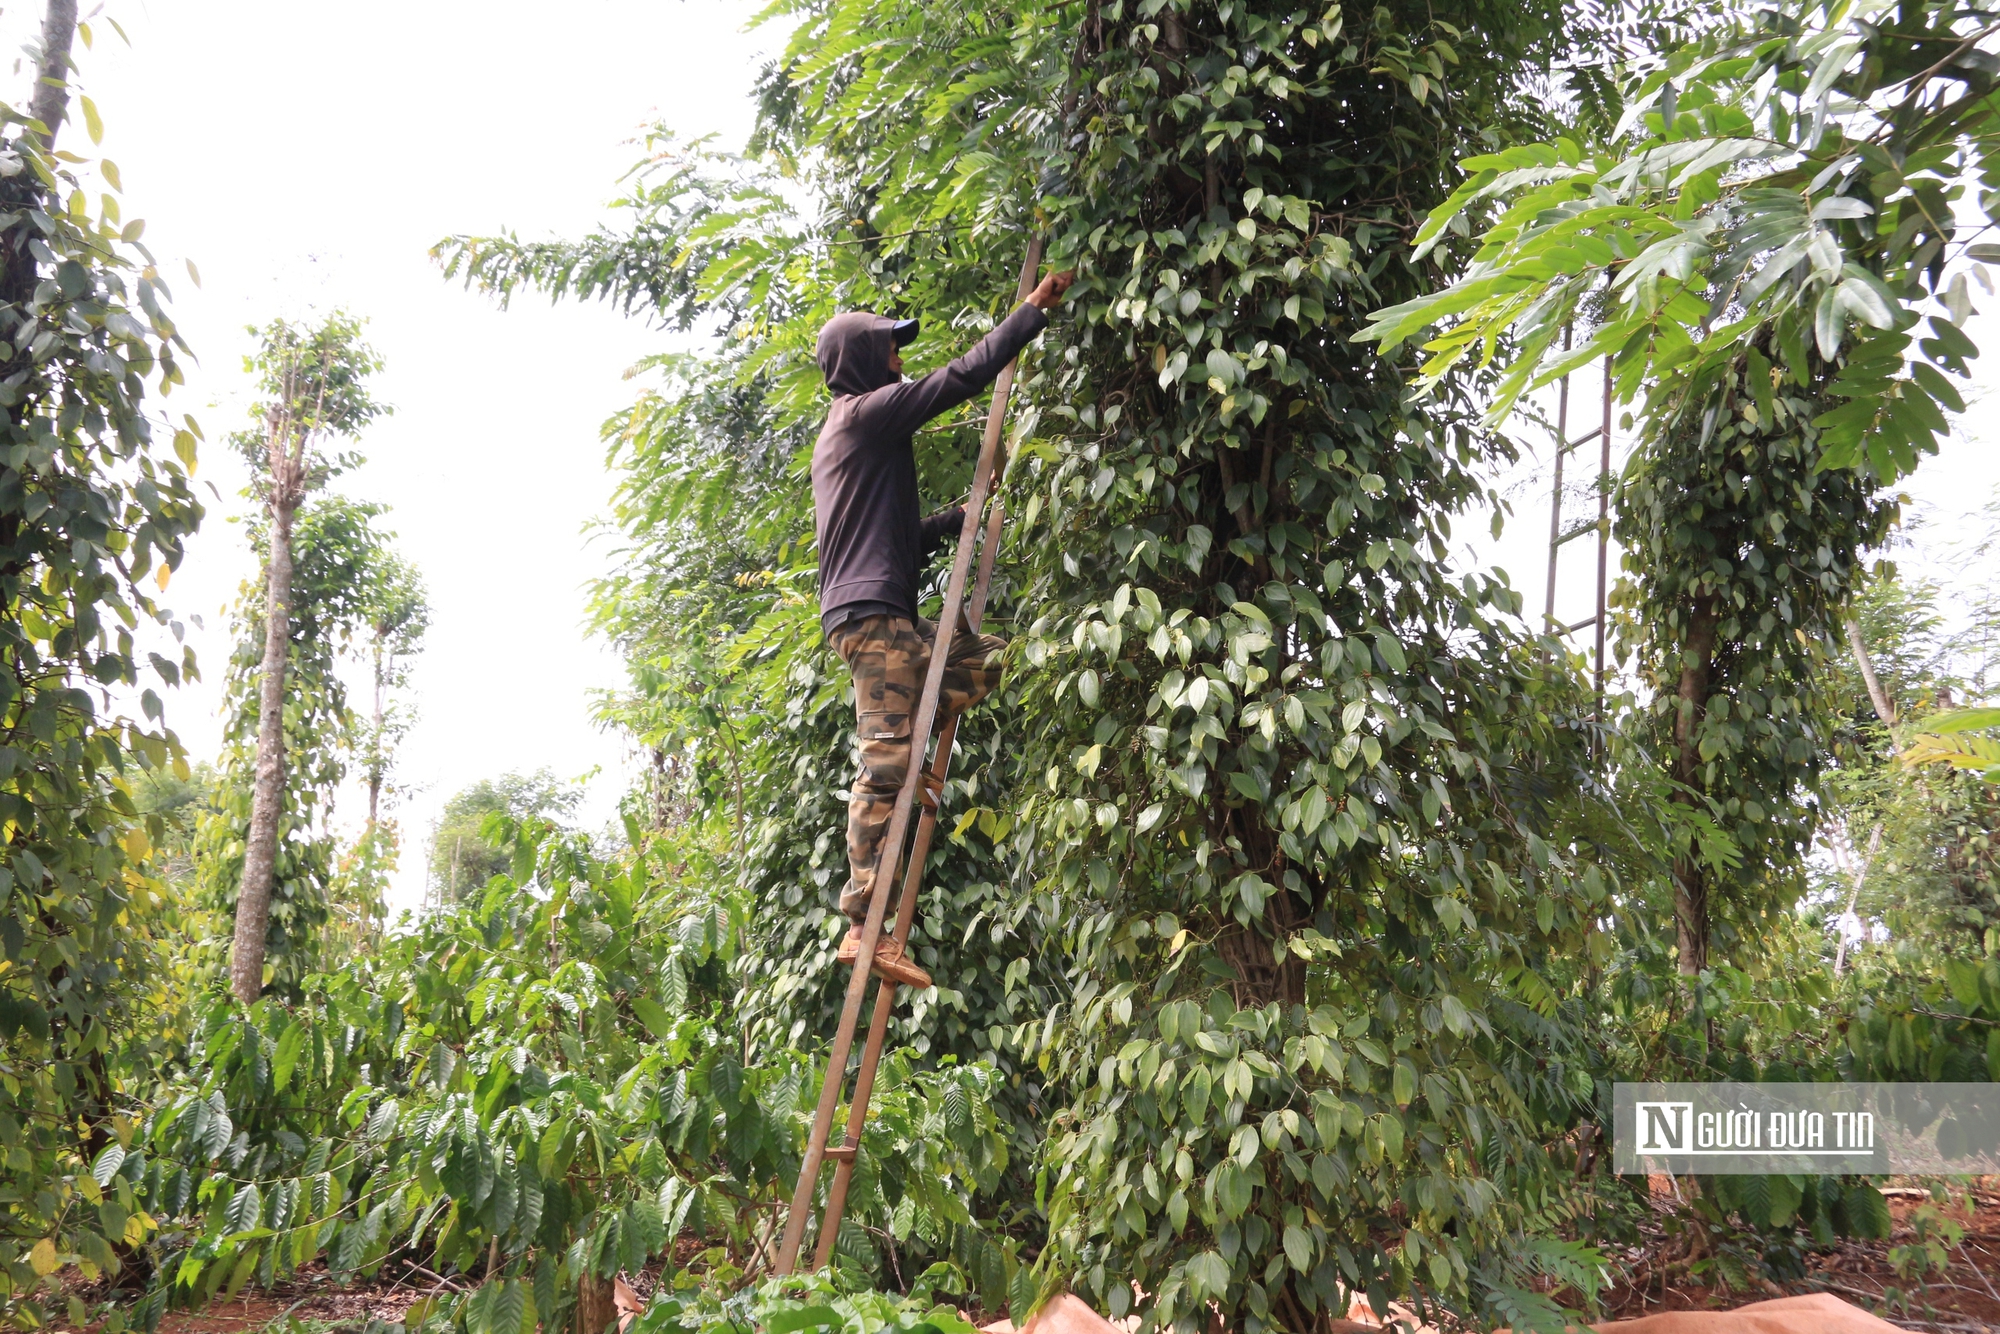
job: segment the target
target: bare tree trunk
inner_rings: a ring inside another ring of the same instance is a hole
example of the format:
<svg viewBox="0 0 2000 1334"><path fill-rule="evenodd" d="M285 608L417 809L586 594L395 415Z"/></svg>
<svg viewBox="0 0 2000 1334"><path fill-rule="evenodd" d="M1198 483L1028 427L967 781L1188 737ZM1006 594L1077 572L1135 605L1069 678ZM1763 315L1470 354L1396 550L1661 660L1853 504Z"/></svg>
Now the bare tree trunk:
<svg viewBox="0 0 2000 1334"><path fill-rule="evenodd" d="M30 114L46 128L40 137L44 149L53 149L57 132L67 113L72 44L77 23L77 0L48 0L42 30L36 82L30 102Z"/></svg>
<svg viewBox="0 0 2000 1334"><path fill-rule="evenodd" d="M293 574L292 527L296 504L281 472L274 480L271 504L272 524L267 582L266 641L261 673L259 729L251 817L236 909L231 965L232 990L241 1002L251 1004L261 992L278 828L285 792L283 705L290 631L289 616Z"/></svg>
<svg viewBox="0 0 2000 1334"><path fill-rule="evenodd" d="M602 1334L619 1315L615 1304L613 1283L586 1273L579 1279L575 1315L575 1334Z"/></svg>
<svg viewBox="0 0 2000 1334"><path fill-rule="evenodd" d="M1900 748L1894 732L1897 715L1880 682L1857 620L1850 616L1845 622L1848 639L1865 683L1872 704L1887 733L1889 747L1892 755L1900 755Z"/></svg>
<svg viewBox="0 0 2000 1334"><path fill-rule="evenodd" d="M1699 766L1699 726L1706 709L1719 614L1712 597L1697 601L1692 609L1677 691L1678 707L1675 728L1674 777L1684 790L1676 792L1674 800L1693 807L1697 799L1688 789L1695 789ZM1694 977L1707 967L1710 927L1708 870L1692 849L1676 857L1672 869L1679 972L1685 977Z"/></svg>

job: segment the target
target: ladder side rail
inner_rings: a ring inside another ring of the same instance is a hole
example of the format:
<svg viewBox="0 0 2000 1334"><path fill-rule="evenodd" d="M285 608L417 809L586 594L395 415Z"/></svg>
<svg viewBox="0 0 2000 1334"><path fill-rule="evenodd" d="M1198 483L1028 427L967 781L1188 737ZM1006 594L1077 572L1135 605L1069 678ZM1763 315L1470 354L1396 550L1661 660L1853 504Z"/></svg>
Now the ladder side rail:
<svg viewBox="0 0 2000 1334"><path fill-rule="evenodd" d="M895 985L885 980L878 982L877 997L846 1122L843 1144L828 1191L815 1250L813 1270L823 1269L830 1262L854 1170L894 1001ZM927 806L923 811L906 865L893 938L906 946L916 917L920 887L938 820L938 810ZM972 634L981 630L1004 516L1004 502L996 498L991 506L967 619ZM930 771L939 784L948 776L959 718L953 717L944 727ZM996 466L1004 474L1005 459Z"/></svg>
<svg viewBox="0 0 2000 1334"><path fill-rule="evenodd" d="M963 524L942 607L939 633L911 729L911 760L878 861L873 892L827 1065L815 1116L774 1270L779 1276L789 1275L795 1266L837 1108L892 884L900 868L902 848L909 835L916 793L923 779L923 760L935 725L950 642L966 592L978 529L973 521ZM1014 373L1012 361L996 377L993 399L966 509L969 518L985 513ZM1017 303L1033 290L1043 243L1038 235L1030 241L1018 288Z"/></svg>
<svg viewBox="0 0 2000 1334"><path fill-rule="evenodd" d="M1598 480L1598 530L1595 619L1595 692L1597 700L1597 721L1601 724L1603 717L1603 701L1606 685L1606 613L1608 590L1608 555L1610 540L1610 491L1612 455L1611 449L1614 388L1612 358L1608 355L1604 361L1603 410L1599 437L1601 445L1601 465Z"/></svg>
<svg viewBox="0 0 2000 1334"><path fill-rule="evenodd" d="M1558 412L1555 436L1554 469L1550 540L1545 601L1545 627L1556 625L1556 596L1559 549L1561 543L1563 461L1568 449L1567 435L1570 377L1565 375L1560 379ZM1564 330L1564 351L1569 350L1570 330Z"/></svg>

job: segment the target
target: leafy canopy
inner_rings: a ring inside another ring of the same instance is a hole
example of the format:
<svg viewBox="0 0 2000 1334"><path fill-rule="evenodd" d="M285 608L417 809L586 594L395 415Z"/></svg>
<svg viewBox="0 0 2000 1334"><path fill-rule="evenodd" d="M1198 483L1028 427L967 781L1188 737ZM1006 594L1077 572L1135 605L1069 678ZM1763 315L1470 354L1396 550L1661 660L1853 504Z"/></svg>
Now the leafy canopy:
<svg viewBox="0 0 2000 1334"><path fill-rule="evenodd" d="M1390 349L1434 326L1423 384L1469 357L1484 365L1506 345L1510 363L1490 412L1503 417L1523 393L1608 355L1623 399L1645 391L1651 413L1710 410L1707 386L1746 353L1756 370L1745 390L1765 421L1773 414L1769 367L1776 361L1800 384L1816 379L1810 357L1838 369L1812 419L1824 435L1822 468L1864 468L1886 485L1915 467L1965 402L1948 377L1970 374L1968 261L2000 260L2000 246L1976 240L2000 217L2000 107L1995 106L1994 7L1985 0L1893 4L1885 0L1840 0L1809 8L1763 7L1667 57L1636 83L1618 126L1595 151L1569 136L1467 159L1470 178L1428 216L1416 239L1421 254L1491 207L1471 268L1447 289L1378 311L1365 333ZM1571 346L1563 336L1574 326L1589 330Z"/></svg>

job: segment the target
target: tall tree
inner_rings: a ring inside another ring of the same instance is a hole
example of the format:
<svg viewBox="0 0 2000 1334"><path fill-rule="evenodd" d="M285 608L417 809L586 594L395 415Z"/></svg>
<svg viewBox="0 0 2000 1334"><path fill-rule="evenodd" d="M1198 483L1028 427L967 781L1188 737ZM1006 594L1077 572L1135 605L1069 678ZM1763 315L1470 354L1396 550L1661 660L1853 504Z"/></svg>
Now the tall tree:
<svg viewBox="0 0 2000 1334"><path fill-rule="evenodd" d="M563 786L547 768L528 774L506 774L497 779L483 779L453 795L448 801L432 834L429 851L429 885L439 908L467 901L472 894L511 865L505 829L531 821L560 829L568 826L582 798L581 791Z"/></svg>
<svg viewBox="0 0 2000 1334"><path fill-rule="evenodd" d="M294 518L307 493L356 462L356 456L331 449L335 442L348 440L389 409L373 400L366 381L382 364L362 338L362 321L337 310L313 327L300 327L281 319L261 330L259 352L245 362L266 398L256 407L261 429L237 434L232 440L253 468L254 490L265 503L269 526L255 775L250 818L237 897L230 967L232 991L247 1005L262 989L275 861L285 789L284 704L291 628Z"/></svg>
<svg viewBox="0 0 2000 1334"><path fill-rule="evenodd" d="M1639 445L1617 491L1617 532L1626 549L1620 637L1650 689L1651 750L1663 758L1684 835L1671 872L1680 972L1696 985L1721 913L1794 890L1812 826L1809 798L1828 754L1828 666L1849 652L1845 620L1862 578L1864 552L1883 541L1898 512L1889 486L1931 453L1964 399L1951 377L1969 375L1972 264L2000 257L1983 233L2000 221L2000 112L1990 4L1837 2L1805 13L1761 5L1636 71L1623 120L1600 146L1565 136L1467 160L1470 178L1424 222L1418 250L1483 221L1474 260L1453 286L1380 312L1365 334L1389 346L1428 336L1425 384L1505 352L1496 420L1525 392L1609 356L1619 397L1637 404ZM1731 839L1739 855L1727 869L1694 851L1702 828Z"/></svg>
<svg viewBox="0 0 2000 1334"><path fill-rule="evenodd" d="M420 651L430 613L420 572L394 553L385 551L370 581L367 612L373 712L362 752L368 793L367 823L371 832L380 819L381 800L393 762L393 749L411 725L407 710L393 695L407 687L410 661Z"/></svg>
<svg viewBox="0 0 2000 1334"><path fill-rule="evenodd" d="M2000 708L1949 710L1948 701L1980 700L2000 663L1990 635L1995 583L1979 566L1967 571L1987 587L1955 585L1949 595L1956 614L1948 619L1940 607L1947 595L1939 585L1890 572L1870 580L1857 598L1852 620L1876 669L1870 682L1852 661L1837 679L1842 709L1848 720L1838 766L1825 785L1824 822L1828 844L1871 848L1867 876L1843 888L1839 901L1852 904L1863 920L1884 921L1897 944L1919 946L1928 965L1941 956L1980 957L2000 950L2000 789L1978 777L1984 765L1966 744L1978 740L1974 727L2000 725ZM1940 718L1964 718L1967 732L1911 737L1915 744L1900 753L1891 746L1878 693L1893 714L1913 718L1928 733Z"/></svg>
<svg viewBox="0 0 2000 1334"><path fill-rule="evenodd" d="M407 688L411 662L420 650L429 615L420 574L393 551L384 546L366 577L365 636L372 700L370 717L356 724L357 746L367 804L365 823L351 846L341 854L332 879L329 901L336 935L358 949L377 946L386 917L387 892L402 853L400 824L384 814L384 796L390 792L397 748L414 721L414 712L401 696Z"/></svg>
<svg viewBox="0 0 2000 1334"><path fill-rule="evenodd" d="M342 668L356 657L367 663L383 573L400 563L377 526L382 508L327 492L300 509L294 520L281 744L285 755L266 915L263 970L286 993L325 959L325 925L339 917L348 940L371 939L379 923L384 851L365 829L347 858L337 856L338 839L331 822L335 800L359 757L366 763L370 734L367 714L353 708ZM197 861L204 899L212 909L234 921L247 871L249 836L263 757L263 684L268 640L267 591L261 580L246 584L233 619L236 646L229 665L225 746L214 809L203 822ZM271 524L257 524L252 537L260 557L271 547Z"/></svg>

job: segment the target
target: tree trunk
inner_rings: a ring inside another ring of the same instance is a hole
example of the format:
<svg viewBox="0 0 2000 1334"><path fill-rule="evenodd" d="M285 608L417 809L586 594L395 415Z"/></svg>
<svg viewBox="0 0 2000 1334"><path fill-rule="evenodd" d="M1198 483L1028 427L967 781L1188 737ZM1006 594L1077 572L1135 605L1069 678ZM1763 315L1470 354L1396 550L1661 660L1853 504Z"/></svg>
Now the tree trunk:
<svg viewBox="0 0 2000 1334"><path fill-rule="evenodd" d="M289 611L293 574L292 527L296 504L282 474L273 480L272 525L267 583L266 641L261 673L260 715L251 818L236 909L231 968L232 990L244 1004L252 1003L261 992L279 820L284 798L283 702L289 643Z"/></svg>
<svg viewBox="0 0 2000 1334"><path fill-rule="evenodd" d="M1897 715L1880 682L1857 620L1850 616L1846 621L1846 629L1850 645L1854 654L1872 704L1887 733L1888 743L1892 755L1900 755L1900 749L1894 731Z"/></svg>
<svg viewBox="0 0 2000 1334"><path fill-rule="evenodd" d="M653 830L658 833L665 833L671 825L669 801L669 779L666 748L655 746L652 751L651 799Z"/></svg>
<svg viewBox="0 0 2000 1334"><path fill-rule="evenodd" d="M77 22L77 0L48 0L41 37L41 48L37 68L37 79L30 102L30 114L46 128L40 137L44 149L52 149L60 126L66 117L69 94L68 77L71 66L71 50Z"/></svg>
<svg viewBox="0 0 2000 1334"><path fill-rule="evenodd" d="M1264 903L1260 921L1250 927L1233 921L1217 938L1217 951L1237 976L1232 990L1238 1008L1260 1008L1275 1002L1289 1006L1305 1003L1306 970L1304 961L1285 947L1310 915L1283 884L1283 859L1270 828L1251 818L1233 818L1233 813L1224 812L1225 829L1233 825L1249 866L1254 867L1276 887Z"/></svg>
<svg viewBox="0 0 2000 1334"><path fill-rule="evenodd" d="M1720 616L1712 597L1697 600L1692 609L1687 639L1682 651L1675 735L1674 777L1682 788L1673 798L1685 806L1696 807L1699 799L1689 789L1696 789L1699 766L1699 728L1708 699L1716 632ZM1676 857L1672 869L1679 972L1685 977L1694 977L1707 967L1710 927L1708 870L1692 848Z"/></svg>
<svg viewBox="0 0 2000 1334"><path fill-rule="evenodd" d="M1306 968L1303 960L1288 951L1274 959L1276 952L1304 922L1291 893L1280 885L1267 901L1259 927L1247 927L1234 922L1217 938L1217 950L1236 976L1232 991L1238 1008L1261 1008L1274 1002L1289 1006L1305 1003Z"/></svg>
<svg viewBox="0 0 2000 1334"><path fill-rule="evenodd" d="M587 1274L579 1278L575 1316L575 1334L602 1334L618 1316L612 1282Z"/></svg>
<svg viewBox="0 0 2000 1334"><path fill-rule="evenodd" d="M1835 851L1837 868L1849 875L1852 885L1850 897L1840 923L1841 927L1834 967L1836 977L1843 975L1849 942L1846 930L1846 918L1855 917L1859 896L1872 863L1879 854L1882 837L1882 827L1879 823L1872 832L1865 856L1855 854L1843 827L1836 824L1835 830L1839 835L1839 842L1828 841Z"/></svg>
<svg viewBox="0 0 2000 1334"><path fill-rule="evenodd" d="M36 83L30 88L29 115L44 122L47 130L36 137L45 149L53 149L57 129L66 115L69 94L68 75L77 11L75 0L48 0L41 36L41 50L36 62ZM25 239L18 239L7 253L0 255L0 307L26 307L43 276L42 263L27 249ZM0 379L27 372L29 380L5 412L6 419L18 424L32 414L35 401L42 391L42 381L24 340L0 365ZM0 187L0 211L55 205L35 172L20 173ZM20 516L11 514L0 520L0 551L12 551L20 529ZM0 566L0 575L17 576L24 566L11 558Z"/></svg>
<svg viewBox="0 0 2000 1334"><path fill-rule="evenodd" d="M1673 866L1675 901L1674 905L1678 955L1678 970L1685 977L1694 977L1708 966L1709 903L1706 872L1698 858L1690 854L1683 854L1675 859Z"/></svg>
<svg viewBox="0 0 2000 1334"><path fill-rule="evenodd" d="M368 805L367 828L371 835L379 819L379 800L384 781L385 758L383 754L386 683L384 649L388 629L385 623L375 627L376 635L373 651L374 699L372 742L368 774Z"/></svg>

